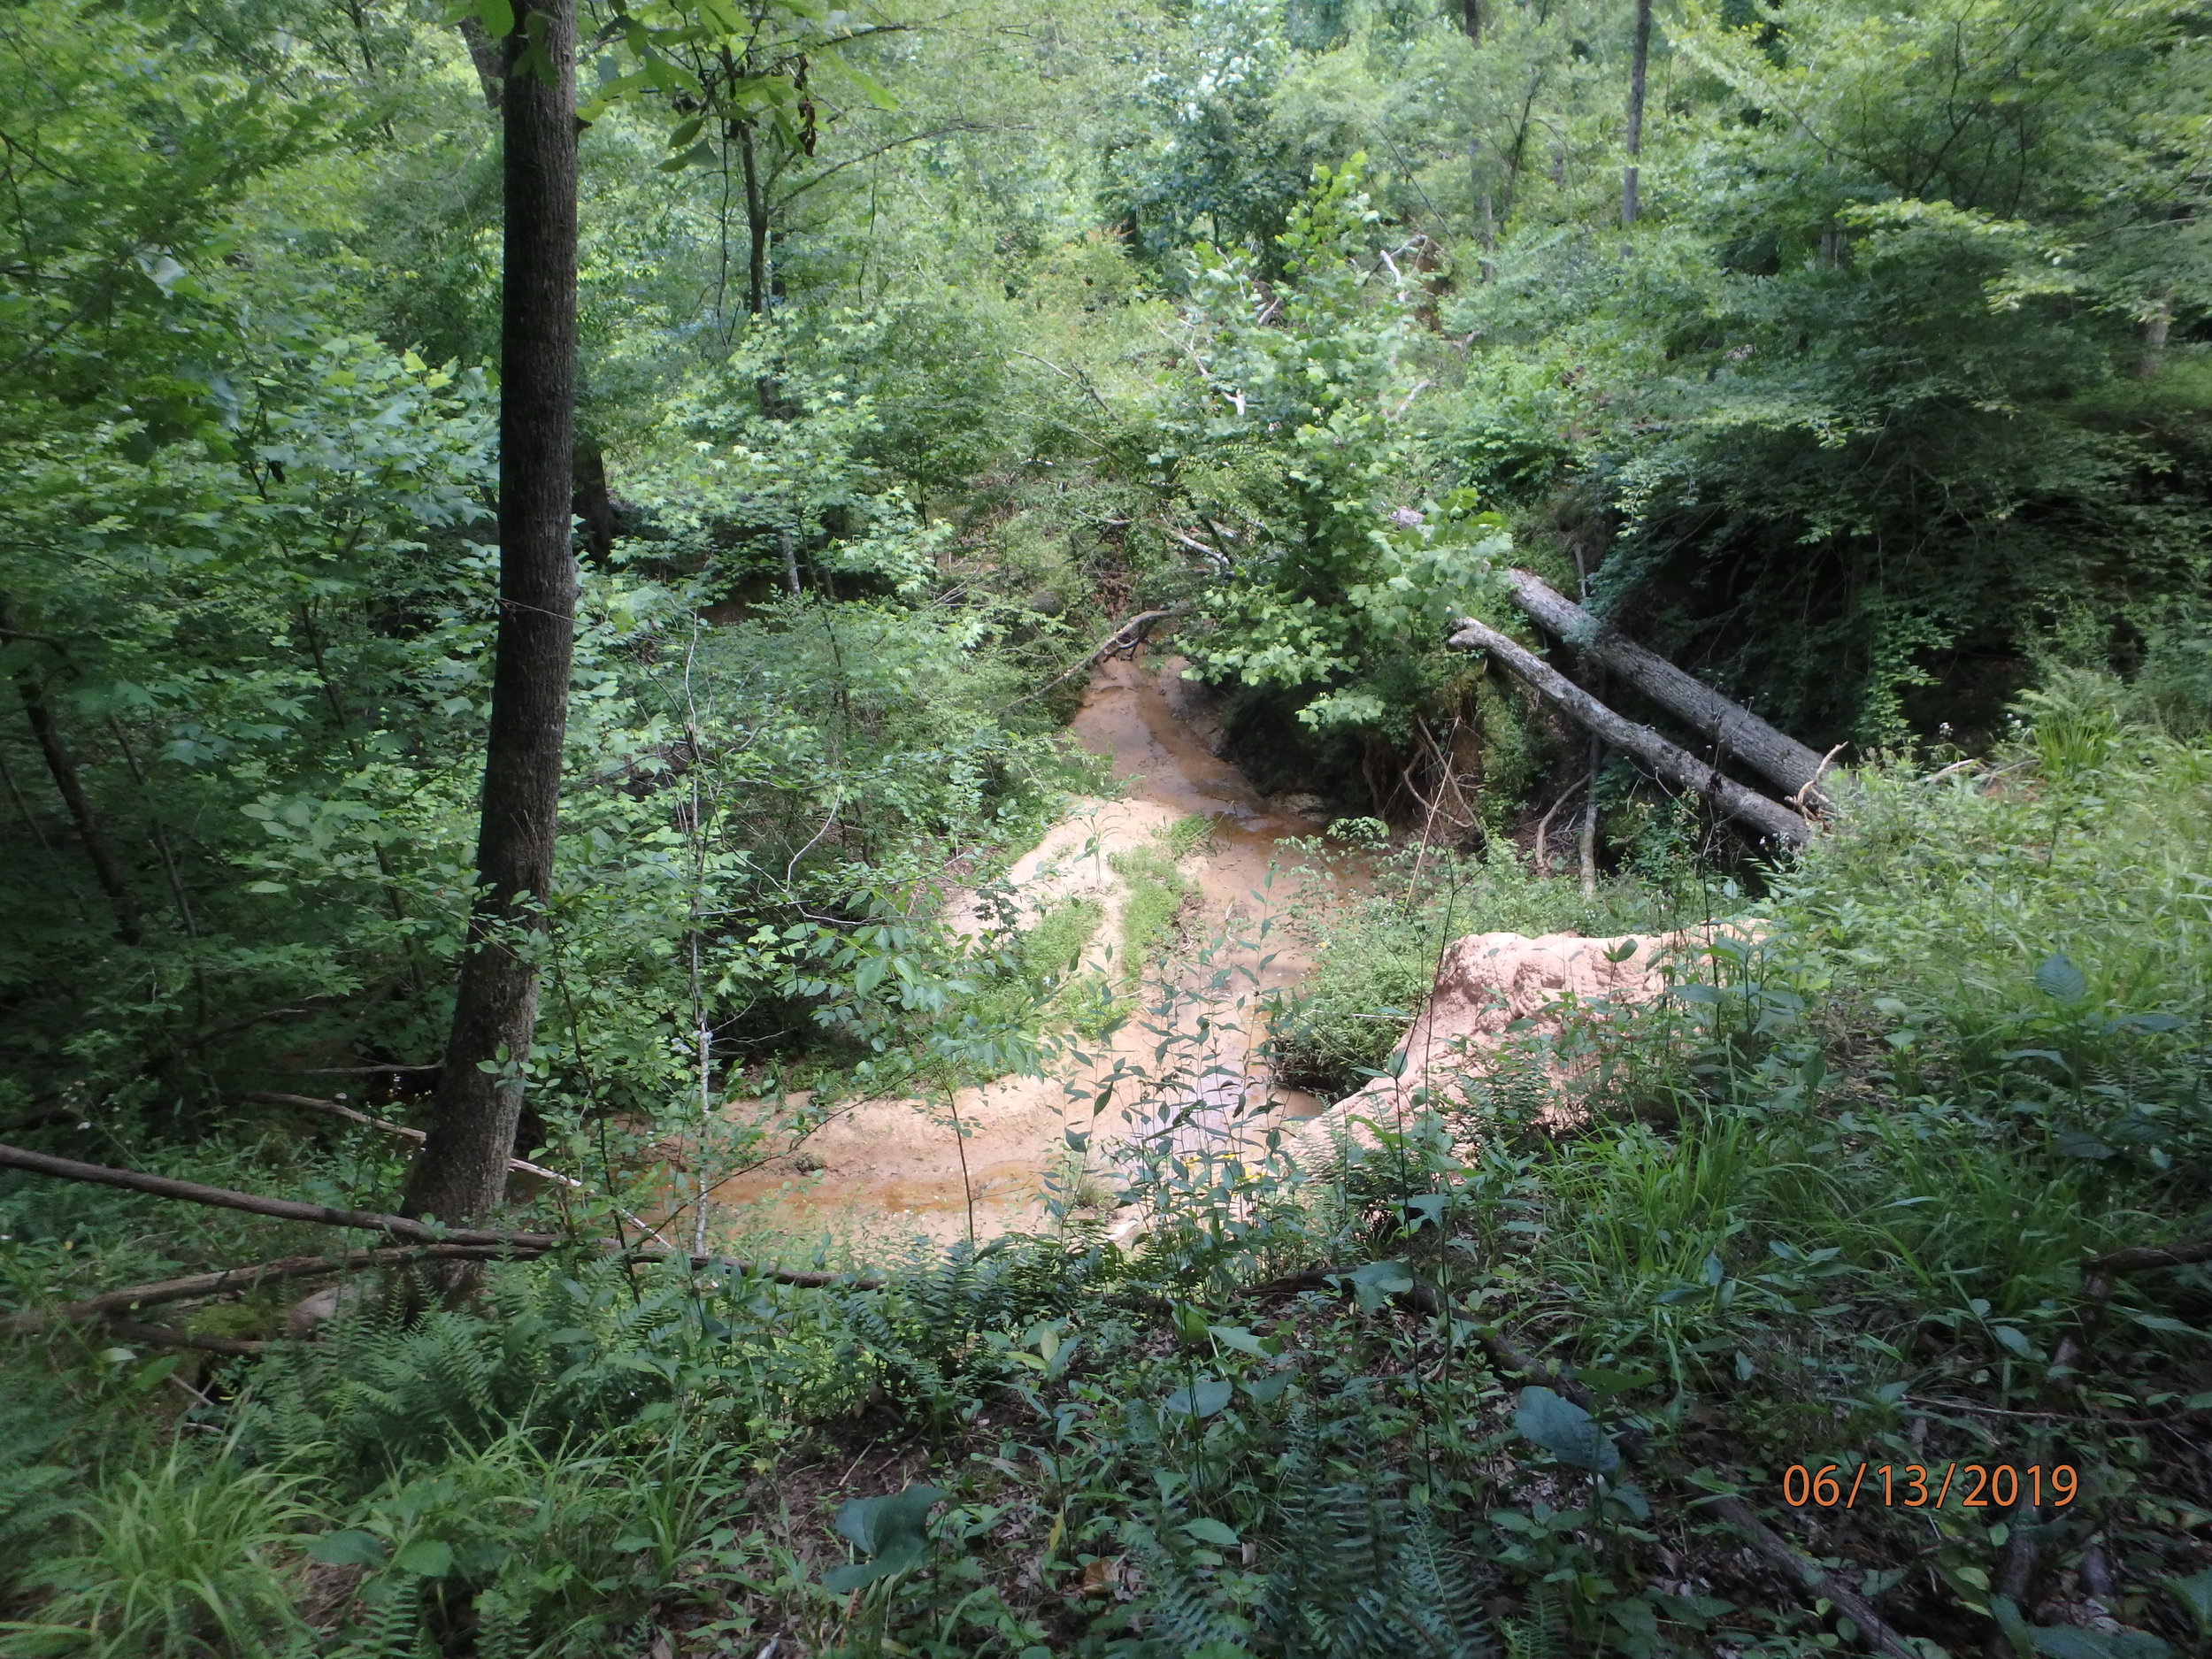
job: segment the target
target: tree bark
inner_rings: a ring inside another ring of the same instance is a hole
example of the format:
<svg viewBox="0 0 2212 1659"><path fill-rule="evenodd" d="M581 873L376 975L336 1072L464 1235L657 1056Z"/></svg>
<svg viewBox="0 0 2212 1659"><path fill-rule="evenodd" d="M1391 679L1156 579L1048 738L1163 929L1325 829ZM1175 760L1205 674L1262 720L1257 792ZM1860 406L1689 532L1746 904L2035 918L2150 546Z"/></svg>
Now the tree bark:
<svg viewBox="0 0 2212 1659"><path fill-rule="evenodd" d="M1616 713L1522 646L1476 620L1463 620L1448 641L1455 649L1485 650L1551 703L1602 740L1640 758L1664 780L1713 803L1719 810L1758 831L1763 836L1795 848L1809 842L1812 826L1786 807L1743 787L1649 729Z"/></svg>
<svg viewBox="0 0 2212 1659"><path fill-rule="evenodd" d="M430 1244L392 1247L348 1252L334 1256L321 1254L292 1257L121 1288L52 1308L24 1310L11 1316L0 1328L17 1333L38 1333L62 1325L129 1313L138 1309L252 1290L275 1279L336 1276L351 1271L408 1265L422 1260L493 1260L509 1253L504 1246Z"/></svg>
<svg viewBox="0 0 2212 1659"><path fill-rule="evenodd" d="M768 264L770 224L764 184L761 178L751 122L738 123L749 237L748 265L748 314L766 321L772 303Z"/></svg>
<svg viewBox="0 0 2212 1659"><path fill-rule="evenodd" d="M477 881L453 1018L427 1140L409 1169L403 1209L452 1223L484 1215L503 1198L537 1013L536 949L552 873L572 642L575 573L571 541L576 322L577 197L573 0L528 0L516 7L517 31L508 38L503 103L504 210L499 495L500 606L477 857Z"/></svg>
<svg viewBox="0 0 2212 1659"><path fill-rule="evenodd" d="M504 74L502 42L495 42L472 12L460 19L458 27L478 75L481 93L488 111L496 111L501 108Z"/></svg>
<svg viewBox="0 0 2212 1659"><path fill-rule="evenodd" d="M1640 159L1646 97L1647 64L1652 23L1652 0L1637 0L1631 71L1631 80L1626 142L1627 163L1624 175L1621 219L1624 227L1633 227L1639 217Z"/></svg>
<svg viewBox="0 0 2212 1659"><path fill-rule="evenodd" d="M1480 0L1461 0L1462 23L1464 34L1471 42L1479 43L1482 35L1483 20Z"/></svg>
<svg viewBox="0 0 2212 1659"><path fill-rule="evenodd" d="M576 444L574 495L572 504L572 517L582 521L585 552L592 558L603 562L611 557L618 527L618 518L607 476L603 449L595 439Z"/></svg>
<svg viewBox="0 0 2212 1659"><path fill-rule="evenodd" d="M75 826L96 879L114 910L118 933L127 944L136 945L143 941L135 902L123 876L114 849L86 797L73 761L63 745L39 683L27 672L18 676L18 690L43 759Z"/></svg>
<svg viewBox="0 0 2212 1659"><path fill-rule="evenodd" d="M1791 796L1801 791L1807 805L1825 805L1815 785L1825 764L1822 757L1595 618L1528 572L1513 570L1505 572L1515 601L1533 621L1633 687L1717 747L1724 756L1736 757Z"/></svg>
<svg viewBox="0 0 2212 1659"><path fill-rule="evenodd" d="M1580 889L1585 898L1594 897L1597 886L1597 844L1600 812L1597 784L1607 757L1607 747L1603 739L1593 733L1589 748L1587 783L1578 842Z"/></svg>
<svg viewBox="0 0 2212 1659"><path fill-rule="evenodd" d="M267 1216L280 1219L378 1232L413 1242L495 1245L544 1251L560 1242L557 1235L516 1233L442 1227L419 1219L268 1197L135 1171L91 1164L0 1143L0 1167L13 1167L51 1177L145 1193L151 1195Z"/></svg>

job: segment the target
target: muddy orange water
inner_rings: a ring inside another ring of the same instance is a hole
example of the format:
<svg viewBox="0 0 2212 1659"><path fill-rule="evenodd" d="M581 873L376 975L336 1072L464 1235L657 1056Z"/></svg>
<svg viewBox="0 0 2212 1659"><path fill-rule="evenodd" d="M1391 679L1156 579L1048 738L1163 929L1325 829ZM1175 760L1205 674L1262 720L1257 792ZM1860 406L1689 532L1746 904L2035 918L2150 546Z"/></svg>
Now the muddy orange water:
<svg viewBox="0 0 2212 1659"><path fill-rule="evenodd" d="M1109 759L1124 791L1117 800L1081 799L1009 873L1024 924L1073 899L1092 901L1104 915L1080 967L1125 987L1131 978L1118 949L1126 887L1112 866L1115 854L1158 846L1167 827L1194 815L1212 819L1214 834L1180 864L1189 889L1171 949L1135 998L1141 1010L1111 1036L1064 1056L1048 1077L1011 1076L938 1102L895 1101L864 1104L819 1128L795 1154L715 1187L709 1217L717 1233L772 1232L801 1239L827 1235L862 1256L919 1235L943 1243L974 1231L978 1238L1044 1224L1046 1187L1088 1173L1091 1192L1108 1192L1133 1141L1164 1140L1178 1148L1320 1110L1313 1097L1273 1087L1254 1053L1263 997L1294 981L1307 965L1283 926L1317 879L1279 870L1286 839L1317 833L1318 822L1261 797L1238 769L1213 754L1202 735L1207 719L1176 657L1138 657L1102 663L1071 726L1078 741ZM972 899L949 907L954 926L980 931ZM1112 1083L1103 1111L1095 1100Z"/></svg>

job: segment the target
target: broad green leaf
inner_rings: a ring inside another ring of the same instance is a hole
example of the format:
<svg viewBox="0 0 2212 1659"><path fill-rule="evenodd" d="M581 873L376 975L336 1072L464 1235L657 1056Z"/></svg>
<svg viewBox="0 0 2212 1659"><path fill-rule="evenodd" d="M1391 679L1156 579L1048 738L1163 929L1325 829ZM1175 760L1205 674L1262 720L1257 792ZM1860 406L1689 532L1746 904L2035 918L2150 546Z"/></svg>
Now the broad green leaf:
<svg viewBox="0 0 2212 1659"><path fill-rule="evenodd" d="M941 1488L918 1483L895 1494L847 1501L837 1511L833 1528L870 1561L833 1568L824 1574L825 1586L843 1593L917 1566L928 1554L927 1516L930 1508L947 1495Z"/></svg>
<svg viewBox="0 0 2212 1659"><path fill-rule="evenodd" d="M2129 1316L2132 1322L2144 1328L2163 1333L2199 1336L2206 1334L2202 1331L2172 1317L2146 1312L2131 1311Z"/></svg>
<svg viewBox="0 0 2212 1659"><path fill-rule="evenodd" d="M2126 1630L2108 1632L2067 1626L2034 1628L2032 1633L2036 1653L2047 1659L2168 1659L2171 1650L2163 1640L2148 1633Z"/></svg>
<svg viewBox="0 0 2212 1659"><path fill-rule="evenodd" d="M1547 1387L1532 1386L1522 1390L1515 1416L1515 1426L1522 1435L1570 1465L1608 1475L1619 1464L1619 1452L1585 1409Z"/></svg>
<svg viewBox="0 0 2212 1659"><path fill-rule="evenodd" d="M1413 1277L1402 1263L1394 1259L1367 1263L1346 1276L1353 1286L1356 1301L1363 1310L1371 1312L1379 1310L1390 1295L1410 1291L1414 1284Z"/></svg>
<svg viewBox="0 0 2212 1659"><path fill-rule="evenodd" d="M365 1531L348 1529L326 1534L309 1547L308 1553L312 1559L327 1566L375 1566L384 1560L388 1548L384 1540Z"/></svg>
<svg viewBox="0 0 2212 1659"><path fill-rule="evenodd" d="M2212 1639L2212 1568L2186 1578L2168 1578L2161 1581L2191 1615L2200 1634Z"/></svg>
<svg viewBox="0 0 2212 1659"><path fill-rule="evenodd" d="M442 1578L452 1570L454 1560L451 1548L440 1540L416 1540L397 1552L393 1563L398 1570L427 1578Z"/></svg>
<svg viewBox="0 0 2212 1659"><path fill-rule="evenodd" d="M2087 981L2081 970L2063 953L2055 953L2042 960L2035 971L2034 982L2039 990L2058 1001L2070 1004L2079 1002L2087 993Z"/></svg>
<svg viewBox="0 0 2212 1659"><path fill-rule="evenodd" d="M2114 1022L2114 1029L2134 1033L2163 1033L2181 1029L2187 1022L2176 1015L2159 1013L2140 1013L2122 1016Z"/></svg>
<svg viewBox="0 0 2212 1659"><path fill-rule="evenodd" d="M1163 1402L1162 1409L1169 1413L1204 1418L1217 1414L1228 1405L1233 1395L1233 1386L1225 1380L1202 1378L1194 1384L1171 1391Z"/></svg>

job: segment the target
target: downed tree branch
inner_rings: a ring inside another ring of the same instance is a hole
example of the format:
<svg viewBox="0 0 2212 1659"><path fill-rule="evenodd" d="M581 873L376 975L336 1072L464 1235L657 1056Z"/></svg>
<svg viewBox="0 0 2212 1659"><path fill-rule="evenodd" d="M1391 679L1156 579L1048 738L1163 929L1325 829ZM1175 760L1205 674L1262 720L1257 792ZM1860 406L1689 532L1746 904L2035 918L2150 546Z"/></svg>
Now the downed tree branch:
<svg viewBox="0 0 2212 1659"><path fill-rule="evenodd" d="M2212 1240L2202 1240L2164 1246L2131 1247L2091 1256L2083 1262L2081 1270L2085 1281L2134 1272L2212 1261Z"/></svg>
<svg viewBox="0 0 2212 1659"><path fill-rule="evenodd" d="M208 1336L180 1331L170 1326L145 1324L127 1319L111 1318L105 1323L108 1333L120 1339L160 1346L186 1348L232 1356L249 1356L265 1353L271 1345L265 1341Z"/></svg>
<svg viewBox="0 0 2212 1659"><path fill-rule="evenodd" d="M379 1232L415 1242L523 1246L549 1248L561 1241L557 1235L503 1233L480 1229L450 1229L413 1218L262 1196L144 1172L87 1164L0 1143L0 1164L53 1177L145 1193L153 1195L318 1225Z"/></svg>
<svg viewBox="0 0 2212 1659"><path fill-rule="evenodd" d="M2085 1257L2079 1267L2085 1304L2077 1316L2077 1328L2062 1338L2055 1351L2040 1397L2044 1404L2055 1406L2073 1393L2079 1377L2078 1363L2093 1340L2094 1331L2114 1291L2114 1279L2121 1275L2212 1261L2212 1239L2161 1246L2130 1247Z"/></svg>
<svg viewBox="0 0 2212 1659"><path fill-rule="evenodd" d="M1805 1556L1770 1528L1740 1496L1728 1494L1713 1496L1709 1506L1738 1530L1772 1564L1794 1577L1801 1584L1816 1591L1852 1623L1866 1645L1890 1659L1922 1659L1917 1650L1908 1646L1867 1601L1832 1574ZM1686 1479L1678 1470L1670 1467L1667 1473L1679 1484L1686 1484Z"/></svg>
<svg viewBox="0 0 2212 1659"><path fill-rule="evenodd" d="M1148 631L1155 623L1183 615L1184 607L1176 606L1141 612L1124 622L1069 669L1021 699L1025 701L1044 695L1079 673L1087 671L1113 651L1142 643Z"/></svg>
<svg viewBox="0 0 2212 1659"><path fill-rule="evenodd" d="M1239 1297L1257 1297L1293 1294L1312 1290L1333 1290L1348 1298L1355 1294L1351 1277L1359 1270L1351 1266L1319 1266L1244 1287L1233 1294ZM1440 1312L1442 1304L1434 1288L1417 1279L1408 1290L1390 1293L1391 1300L1411 1311L1431 1315Z"/></svg>
<svg viewBox="0 0 2212 1659"><path fill-rule="evenodd" d="M419 1146L426 1141L427 1132L368 1115L337 1101L268 1091L243 1091L241 1097L258 1102L289 1106L332 1117L400 1137ZM577 1192L590 1193L592 1189L580 1179L519 1158L510 1157L508 1170L549 1181ZM614 1205L614 1211L620 1218L670 1249L674 1249L656 1228L625 1209Z"/></svg>
<svg viewBox="0 0 2212 1659"><path fill-rule="evenodd" d="M1779 803L1738 783L1653 731L1615 712L1529 650L1477 620L1463 620L1448 641L1455 649L1484 650L1588 730L1641 760L1667 782L1711 801L1722 812L1792 848L1809 844L1814 831L1807 820Z"/></svg>
<svg viewBox="0 0 2212 1659"><path fill-rule="evenodd" d="M742 1260L624 1245L616 1240L573 1240L557 1234L449 1228L409 1217L279 1199L137 1171L86 1164L0 1143L0 1167L16 1167L36 1173L295 1221L379 1233L419 1244L490 1246L519 1256L544 1254L565 1243L578 1242L608 1255L687 1261L695 1269L718 1269L805 1288L882 1289L887 1282L879 1278L777 1269Z"/></svg>
<svg viewBox="0 0 2212 1659"><path fill-rule="evenodd" d="M1528 572L1516 569L1504 572L1514 600L1538 624L1620 677L1731 757L1735 757L1786 794L1795 794L1814 808L1827 804L1816 786L1828 764L1821 756L1591 614Z"/></svg>
<svg viewBox="0 0 2212 1659"><path fill-rule="evenodd" d="M349 1252L340 1256L303 1256L197 1274L119 1289L50 1309L23 1310L9 1318L4 1328L17 1333L35 1333L58 1324L106 1317L136 1309L251 1289L273 1280L338 1274L432 1259L489 1259L518 1254L503 1246L435 1244L388 1248Z"/></svg>

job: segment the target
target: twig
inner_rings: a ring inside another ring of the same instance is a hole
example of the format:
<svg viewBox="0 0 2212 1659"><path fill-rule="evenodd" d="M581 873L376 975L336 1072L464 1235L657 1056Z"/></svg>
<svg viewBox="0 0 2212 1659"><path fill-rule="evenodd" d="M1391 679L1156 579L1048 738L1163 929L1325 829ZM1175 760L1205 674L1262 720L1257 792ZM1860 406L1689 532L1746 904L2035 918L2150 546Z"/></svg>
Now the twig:
<svg viewBox="0 0 2212 1659"><path fill-rule="evenodd" d="M1552 820L1561 808L1578 793L1582 786L1581 780L1571 780L1538 823L1534 843L1534 857L1539 875L1548 874L1548 837Z"/></svg>
<svg viewBox="0 0 2212 1659"><path fill-rule="evenodd" d="M1110 416L1114 412L1092 384L1087 375L1070 371L1050 362L1046 358L1029 352L1017 349L1012 354L1037 363L1079 387L1102 411Z"/></svg>
<svg viewBox="0 0 2212 1659"><path fill-rule="evenodd" d="M1939 781L1968 770L1978 767L1983 764L1978 758L1969 757L1947 765L1915 781L1924 784Z"/></svg>
<svg viewBox="0 0 2212 1659"><path fill-rule="evenodd" d="M1141 633L1156 622L1180 615L1182 607L1171 607L1140 613L1122 624L1070 668L1035 690L1017 700L1017 703L1041 696L1094 665L1102 657L1126 643L1139 643L1124 639L1133 631Z"/></svg>
<svg viewBox="0 0 2212 1659"><path fill-rule="evenodd" d="M1786 804L1802 813L1808 810L1808 800L1836 757L1847 744L1839 741L1829 750L1822 759L1810 778L1796 791L1785 798ZM1935 777L1945 775L1939 772Z"/></svg>
<svg viewBox="0 0 2212 1659"><path fill-rule="evenodd" d="M376 1065L312 1068L303 1070L295 1074L304 1076L379 1076L389 1073L412 1073L433 1072L442 1070L442 1063L377 1064Z"/></svg>

